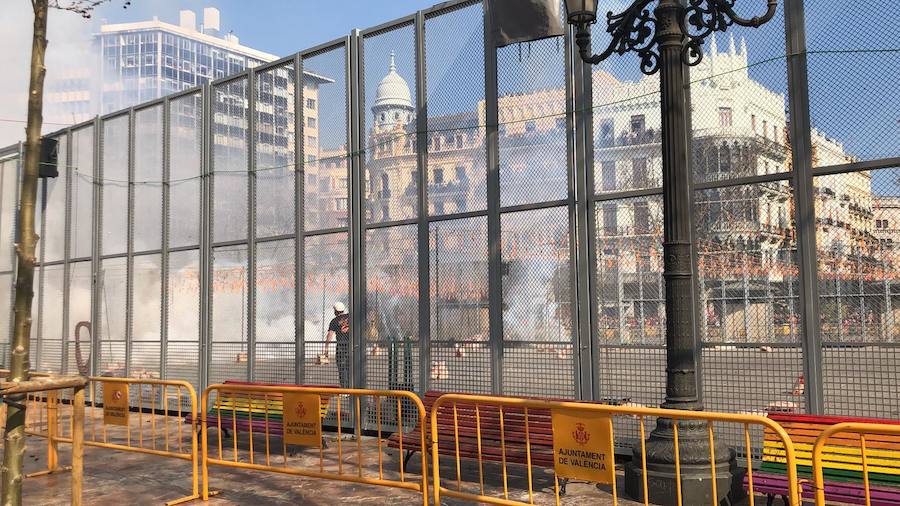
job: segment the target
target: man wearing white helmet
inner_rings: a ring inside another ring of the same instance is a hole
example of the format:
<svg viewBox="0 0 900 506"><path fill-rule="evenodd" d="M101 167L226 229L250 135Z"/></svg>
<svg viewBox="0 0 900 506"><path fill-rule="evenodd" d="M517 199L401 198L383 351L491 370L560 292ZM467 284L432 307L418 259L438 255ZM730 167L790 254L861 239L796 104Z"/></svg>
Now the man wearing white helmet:
<svg viewBox="0 0 900 506"><path fill-rule="evenodd" d="M334 303L333 308L335 317L331 320L326 337L325 350L325 354L327 357L330 341L336 340L336 361L338 369L340 386L345 389L350 387L350 316L347 311L346 305L339 301Z"/></svg>

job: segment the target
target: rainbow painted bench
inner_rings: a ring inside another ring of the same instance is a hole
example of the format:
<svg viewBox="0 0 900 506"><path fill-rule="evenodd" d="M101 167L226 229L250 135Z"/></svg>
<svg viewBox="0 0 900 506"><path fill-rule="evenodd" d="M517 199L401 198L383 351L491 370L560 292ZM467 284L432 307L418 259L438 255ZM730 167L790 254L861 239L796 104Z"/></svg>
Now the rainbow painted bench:
<svg viewBox="0 0 900 506"><path fill-rule="evenodd" d="M840 433L830 438L825 448L823 469L825 494L827 501L850 504L867 504L863 478L862 455L859 435ZM782 426L794 442L797 459L798 475L801 479L801 492L804 499L814 499L815 492L812 481L812 450L818 436L829 426L844 422L859 422L900 425L900 421L876 419L779 413L770 413L768 417ZM868 435L866 439L866 456L869 469L870 499L871 506L892 506L900 504L900 436ZM788 492L787 469L784 447L779 437L767 428L765 432L762 464L759 470L753 472L753 492L767 495L767 506L772 506L775 496L781 496L786 505ZM749 491L749 479L745 475L744 485Z"/></svg>
<svg viewBox="0 0 900 506"><path fill-rule="evenodd" d="M224 389L219 391L213 404L208 410L203 422L207 427L220 429L227 438L231 431L242 431L260 433L267 432L271 435L283 435L283 397L281 393L242 392L230 392ZM296 385L233 381L224 381L224 385L259 386L298 386ZM320 415L323 420L328 413L329 405L332 396L327 394L320 394ZM307 387L336 388L336 386L320 385L301 385ZM190 415L185 418L185 423L191 423Z"/></svg>

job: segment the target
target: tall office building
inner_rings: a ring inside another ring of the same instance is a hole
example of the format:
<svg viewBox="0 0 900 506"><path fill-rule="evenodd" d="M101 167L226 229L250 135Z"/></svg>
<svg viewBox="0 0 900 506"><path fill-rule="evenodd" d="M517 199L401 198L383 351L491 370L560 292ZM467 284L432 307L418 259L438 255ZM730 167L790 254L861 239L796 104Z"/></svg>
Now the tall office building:
<svg viewBox="0 0 900 506"><path fill-rule="evenodd" d="M48 80L45 98L45 119L50 122L65 124L84 121L96 115L111 112L199 85L277 59L276 56L241 45L237 36L231 32L221 33L219 9L209 7L204 9L202 23L198 26L196 12L182 9L177 25L161 21L155 17L149 21L101 25L79 63L59 70Z"/></svg>

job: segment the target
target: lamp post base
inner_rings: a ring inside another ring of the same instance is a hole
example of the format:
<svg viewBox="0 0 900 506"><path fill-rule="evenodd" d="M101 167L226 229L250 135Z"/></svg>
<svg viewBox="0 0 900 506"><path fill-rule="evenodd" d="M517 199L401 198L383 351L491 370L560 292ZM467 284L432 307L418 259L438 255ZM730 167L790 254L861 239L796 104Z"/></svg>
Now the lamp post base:
<svg viewBox="0 0 900 506"><path fill-rule="evenodd" d="M715 445L716 493L717 497L713 498L712 475L710 468L710 451L706 422L683 420L678 423L679 455L682 501L682 505L719 504L727 498L733 501L742 496L743 491L734 451L717 441ZM678 506L673 429L671 419L659 419L656 427L645 443L647 462L647 487L650 503L667 506ZM641 450L639 442L634 449L632 460L625 465L625 488L628 495L639 501L644 501L644 481Z"/></svg>

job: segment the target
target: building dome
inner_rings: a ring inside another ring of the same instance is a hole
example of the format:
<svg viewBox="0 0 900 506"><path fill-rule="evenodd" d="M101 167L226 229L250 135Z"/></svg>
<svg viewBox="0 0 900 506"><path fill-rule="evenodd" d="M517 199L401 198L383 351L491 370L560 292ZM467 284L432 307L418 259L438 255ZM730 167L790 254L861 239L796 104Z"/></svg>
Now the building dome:
<svg viewBox="0 0 900 506"><path fill-rule="evenodd" d="M380 82L377 88L373 108L396 107L407 108L412 109L412 104L410 88L405 80L396 72L395 57L393 50L390 56L390 61L389 72Z"/></svg>

